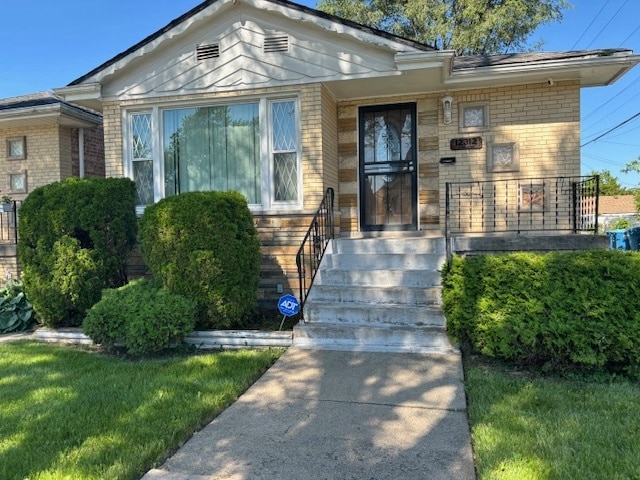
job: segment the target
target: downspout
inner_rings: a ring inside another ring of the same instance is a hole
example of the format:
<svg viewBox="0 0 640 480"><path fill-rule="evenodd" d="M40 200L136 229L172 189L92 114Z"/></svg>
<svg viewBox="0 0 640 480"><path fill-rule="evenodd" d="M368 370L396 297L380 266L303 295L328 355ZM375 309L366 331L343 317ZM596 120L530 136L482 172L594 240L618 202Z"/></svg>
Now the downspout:
<svg viewBox="0 0 640 480"><path fill-rule="evenodd" d="M79 153L79 177L84 179L85 173L85 163L84 140L84 128L80 126L79 131L78 145Z"/></svg>

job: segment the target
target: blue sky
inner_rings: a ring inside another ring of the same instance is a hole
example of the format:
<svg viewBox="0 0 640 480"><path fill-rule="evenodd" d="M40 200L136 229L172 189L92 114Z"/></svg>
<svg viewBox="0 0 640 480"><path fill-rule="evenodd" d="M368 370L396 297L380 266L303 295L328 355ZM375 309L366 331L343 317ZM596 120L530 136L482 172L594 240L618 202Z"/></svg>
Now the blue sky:
<svg viewBox="0 0 640 480"><path fill-rule="evenodd" d="M3 0L3 24L0 30L0 98L32 93L66 85L170 22L198 4L201 0ZM636 186L640 181L640 175L624 175L619 171L626 163L640 157L640 116L595 142L589 142L640 112L640 67L639 65L612 86L582 89L582 174L607 169L626 186ZM531 41L544 40L543 51L626 47L640 53L640 0L569 0L573 8L564 12L562 23L542 27L531 37ZM316 0L300 0L301 4L314 7Z"/></svg>

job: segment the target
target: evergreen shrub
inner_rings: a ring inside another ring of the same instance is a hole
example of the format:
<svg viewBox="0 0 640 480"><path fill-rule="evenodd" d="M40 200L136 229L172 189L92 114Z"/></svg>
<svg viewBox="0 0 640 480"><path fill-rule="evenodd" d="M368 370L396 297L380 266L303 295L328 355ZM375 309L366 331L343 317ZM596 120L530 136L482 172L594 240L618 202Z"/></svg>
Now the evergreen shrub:
<svg viewBox="0 0 640 480"><path fill-rule="evenodd" d="M141 254L155 277L161 279L166 289L197 301L199 307L198 328L227 328L241 324L256 311L260 263L260 243L250 210L244 197L237 192L192 192L169 197L147 207L140 221Z"/></svg>
<svg viewBox="0 0 640 480"><path fill-rule="evenodd" d="M640 355L640 253L627 251L591 251L585 252L538 254L528 253L460 258L455 256L450 269L443 272L443 303L450 335L456 340L485 355L521 363L540 364L550 368L576 368L590 372L606 371L613 372L639 373Z"/></svg>
<svg viewBox="0 0 640 480"><path fill-rule="evenodd" d="M135 210L135 185L130 179L82 179L72 178L37 188L27 196L19 211L19 225L18 258L23 271L22 276L27 293L41 322L48 327L79 326L87 310L100 299L103 288L117 287L126 283L126 259L136 241L137 221Z"/></svg>
<svg viewBox="0 0 640 480"><path fill-rule="evenodd" d="M83 323L83 330L95 343L110 347L121 343L128 353L139 355L151 354L165 349L173 342L181 342L195 327L196 303L184 297L168 292L158 280L139 279L117 289L108 289L104 291L101 300L90 309Z"/></svg>

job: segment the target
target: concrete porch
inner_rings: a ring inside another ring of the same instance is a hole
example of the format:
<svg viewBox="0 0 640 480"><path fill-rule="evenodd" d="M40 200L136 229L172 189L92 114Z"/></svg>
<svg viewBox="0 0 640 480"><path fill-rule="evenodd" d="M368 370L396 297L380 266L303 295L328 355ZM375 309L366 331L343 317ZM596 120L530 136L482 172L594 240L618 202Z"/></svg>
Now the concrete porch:
<svg viewBox="0 0 640 480"><path fill-rule="evenodd" d="M446 323L441 304L441 271L446 262L446 238L425 232L368 233L352 237L339 237L329 243L304 308L305 320L294 327L293 345L302 348L363 351L437 353L449 353L457 350L446 334ZM495 234L478 236L457 236L452 239L452 252L463 255L495 254L519 251L570 251L608 248L608 238L604 236L579 234L534 235Z"/></svg>

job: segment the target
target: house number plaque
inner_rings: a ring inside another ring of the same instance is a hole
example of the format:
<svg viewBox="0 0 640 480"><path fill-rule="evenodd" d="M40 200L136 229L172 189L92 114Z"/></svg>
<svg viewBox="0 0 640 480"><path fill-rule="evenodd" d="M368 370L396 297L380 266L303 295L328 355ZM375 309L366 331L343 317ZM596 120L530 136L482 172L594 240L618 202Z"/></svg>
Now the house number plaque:
<svg viewBox="0 0 640 480"><path fill-rule="evenodd" d="M472 137L468 138L455 138L450 140L450 146L451 150L461 150L482 149L482 137Z"/></svg>

